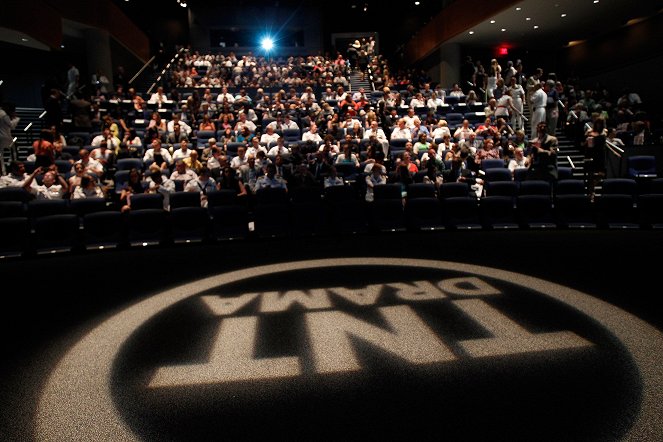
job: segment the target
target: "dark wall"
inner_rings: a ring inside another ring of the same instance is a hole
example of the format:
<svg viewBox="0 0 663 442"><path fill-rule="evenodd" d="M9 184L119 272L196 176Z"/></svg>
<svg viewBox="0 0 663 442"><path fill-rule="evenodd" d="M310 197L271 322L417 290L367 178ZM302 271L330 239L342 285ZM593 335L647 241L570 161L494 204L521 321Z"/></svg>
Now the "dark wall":
<svg viewBox="0 0 663 442"><path fill-rule="evenodd" d="M303 32L304 47L296 47L290 46L279 49L277 40L274 55L307 54L315 54L322 51L322 43L321 14L316 7L304 4L298 8L273 6L263 7L245 5L241 10L230 10L218 4L195 4L190 7L189 16L190 42L195 49L219 49L218 43L211 45L212 30L228 29L229 33L249 33L256 37L244 36L243 40L258 42L261 35L269 33L277 39L280 33L292 34L298 32ZM250 48L257 54L256 48Z"/></svg>
<svg viewBox="0 0 663 442"><path fill-rule="evenodd" d="M661 45L661 29L663 25L663 13L637 24L624 27L581 44L560 51L560 58L564 63L566 68L574 71L578 77L585 80L587 87L599 82L610 89L620 90L625 87L636 89L642 96L646 96L648 101L659 100L663 98L659 78L663 61L663 45Z"/></svg>

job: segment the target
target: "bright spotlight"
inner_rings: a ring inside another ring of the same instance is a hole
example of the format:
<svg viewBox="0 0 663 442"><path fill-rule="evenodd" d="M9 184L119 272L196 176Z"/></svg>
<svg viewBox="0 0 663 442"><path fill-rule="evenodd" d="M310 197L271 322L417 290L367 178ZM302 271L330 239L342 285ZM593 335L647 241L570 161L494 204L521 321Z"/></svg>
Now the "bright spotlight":
<svg viewBox="0 0 663 442"><path fill-rule="evenodd" d="M270 51L274 47L274 43L272 39L268 37L266 37L262 39L261 43L261 47L266 51Z"/></svg>

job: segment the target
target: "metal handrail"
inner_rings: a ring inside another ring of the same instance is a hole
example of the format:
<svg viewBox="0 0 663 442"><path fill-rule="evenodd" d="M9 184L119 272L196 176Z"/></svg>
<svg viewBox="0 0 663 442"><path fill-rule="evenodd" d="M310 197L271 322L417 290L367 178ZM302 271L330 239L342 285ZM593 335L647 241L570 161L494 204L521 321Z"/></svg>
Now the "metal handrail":
<svg viewBox="0 0 663 442"><path fill-rule="evenodd" d="M156 57L157 56L152 56L141 68L129 81L128 84L132 84L136 79L147 67Z"/></svg>

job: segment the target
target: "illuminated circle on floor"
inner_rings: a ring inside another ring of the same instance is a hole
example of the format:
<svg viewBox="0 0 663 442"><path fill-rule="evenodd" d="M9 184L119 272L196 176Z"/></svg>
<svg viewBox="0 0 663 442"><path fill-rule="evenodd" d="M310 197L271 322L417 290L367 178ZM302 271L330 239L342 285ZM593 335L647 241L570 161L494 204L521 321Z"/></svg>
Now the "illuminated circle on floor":
<svg viewBox="0 0 663 442"><path fill-rule="evenodd" d="M37 409L35 434L38 440L132 440L140 438L123 419L113 399L111 382L114 364L123 346L142 325L177 303L218 287L257 277L287 272L355 266L362 267L370 266L425 269L463 273L476 279L479 286L483 277L519 286L543 295L548 299L557 301L588 317L615 337L636 363L642 386L640 409L625 437L634 440L663 440L663 427L658 424L663 411L663 366L660 362L663 352L663 335L651 325L616 307L570 288L529 276L492 268L453 262L396 258L336 258L292 262L261 266L217 275L165 291L137 303L105 320L71 347L53 370L42 392ZM431 352L410 353L404 348L399 355L418 365L454 359L453 355L440 344L432 341L426 344ZM325 358L323 354L316 362L321 373L358 369L353 364L352 355L339 358ZM397 335L399 326L408 327L416 318L416 314L401 324L399 319L408 307L397 311L390 307L380 310ZM464 350L477 357L490 356L494 349L488 339L477 339L465 345ZM572 333L534 344L553 347L567 339L569 347L591 345ZM330 316L324 305L318 310L313 306L311 319L321 323L337 321L341 316ZM456 302L468 314L482 318L481 306L469 299ZM440 281L435 291L440 298L450 291L462 298L463 284L453 287ZM288 376L297 375L297 361L283 356L278 362ZM179 373L160 369L150 381L158 388L160 383L167 385L171 376ZM217 304L218 316L230 315L236 306ZM249 367L257 373L270 373L270 367ZM420 324L418 337L426 336L425 324ZM243 367L230 367L230 373L241 373ZM270 309L269 302L263 301L263 308ZM406 293L402 299L412 298L412 293ZM483 288L488 295L491 290L489 286ZM251 373L247 372L246 379L251 379ZM331 347L326 350L345 350Z"/></svg>

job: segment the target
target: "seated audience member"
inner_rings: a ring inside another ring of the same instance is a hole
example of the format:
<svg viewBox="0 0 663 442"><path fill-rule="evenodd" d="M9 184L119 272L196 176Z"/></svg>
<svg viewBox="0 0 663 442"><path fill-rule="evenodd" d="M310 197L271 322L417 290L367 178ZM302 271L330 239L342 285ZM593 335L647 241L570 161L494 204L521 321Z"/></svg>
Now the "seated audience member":
<svg viewBox="0 0 663 442"><path fill-rule="evenodd" d="M172 158L170 154L166 149L162 148L162 142L158 139L154 139L151 144L151 146L145 153L142 161L146 163L151 160L153 163L158 165L160 169L164 170L168 169L172 163Z"/></svg>
<svg viewBox="0 0 663 442"><path fill-rule="evenodd" d="M147 183L144 181L142 172L135 168L132 168L129 173L129 177L127 181L121 184L121 185L118 189L120 192L119 201L121 209L121 212L128 212L131 208L131 195L144 193L146 188Z"/></svg>
<svg viewBox="0 0 663 442"><path fill-rule="evenodd" d="M218 180L218 189L229 189L235 191L238 197L243 197L248 194L247 190L242 180L239 179L236 172L233 168L227 166L223 168L220 178Z"/></svg>
<svg viewBox="0 0 663 442"><path fill-rule="evenodd" d="M188 169L182 158L175 163L175 169L170 176L170 178L173 182L180 181L184 182L182 188L185 188L188 182L197 178L197 174L191 169Z"/></svg>
<svg viewBox="0 0 663 442"><path fill-rule="evenodd" d="M198 160L198 152L195 150L191 150L190 156L188 158L184 158L183 160L187 168L191 169L198 174L200 170L201 170L203 166L202 162Z"/></svg>
<svg viewBox="0 0 663 442"><path fill-rule="evenodd" d="M377 167L374 165L371 169L370 173L365 177L366 185L366 193L365 198L367 202L374 202L374 187L380 185L384 185L387 183L387 179L381 167Z"/></svg>
<svg viewBox="0 0 663 442"><path fill-rule="evenodd" d="M45 169L41 167L37 167L24 183L23 188L32 194L37 199L63 199L67 194L69 186L65 179L58 172L56 167L52 167L51 169ZM42 184L37 184L35 179L38 175L42 175Z"/></svg>
<svg viewBox="0 0 663 442"><path fill-rule="evenodd" d="M75 188L72 194L71 198L74 199L97 198L105 198L105 194L101 186L98 185L96 180L88 174L83 174L80 180L80 185Z"/></svg>
<svg viewBox="0 0 663 442"><path fill-rule="evenodd" d="M217 184L215 180L211 176L211 171L207 167L203 167L200 172L197 178L189 181L185 187L185 191L190 192L199 192L201 197L201 207L207 207L207 193L217 189Z"/></svg>
<svg viewBox="0 0 663 442"><path fill-rule="evenodd" d="M149 175L146 180L147 189L144 193L161 194L163 198L163 206L164 210L170 210L169 199L171 193L175 192L175 183L167 177L163 175L163 172L156 163L149 166Z"/></svg>
<svg viewBox="0 0 663 442"><path fill-rule="evenodd" d="M338 176L336 167L332 166L329 169L327 177L325 177L324 182L324 188L335 186L341 186L345 184L342 177Z"/></svg>
<svg viewBox="0 0 663 442"><path fill-rule="evenodd" d="M9 170L10 170L9 174L0 177L0 188L9 187L22 187L30 175L25 172L25 164L21 161L14 161L10 163Z"/></svg>
<svg viewBox="0 0 663 442"><path fill-rule="evenodd" d="M259 177L256 181L254 189L254 193L263 188L278 188L287 190L287 186L284 179L276 175L276 165L272 164L268 164L266 167L266 174Z"/></svg>

